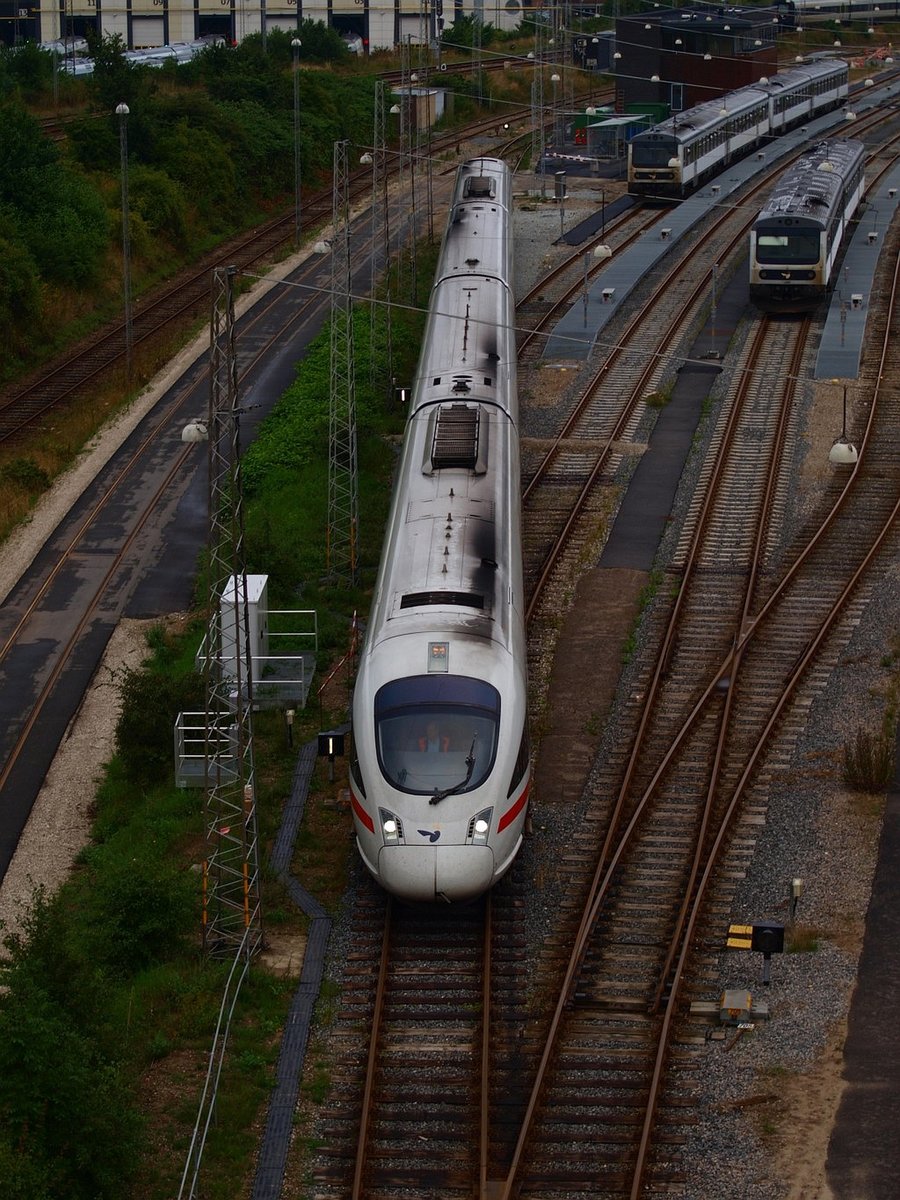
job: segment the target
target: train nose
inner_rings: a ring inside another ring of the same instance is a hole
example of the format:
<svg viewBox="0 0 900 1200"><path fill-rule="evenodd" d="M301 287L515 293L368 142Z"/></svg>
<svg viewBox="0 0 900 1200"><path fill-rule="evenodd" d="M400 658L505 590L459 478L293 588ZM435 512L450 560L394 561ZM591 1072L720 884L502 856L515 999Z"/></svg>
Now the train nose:
<svg viewBox="0 0 900 1200"><path fill-rule="evenodd" d="M464 846L422 847L396 846L382 848L379 855L379 877L384 887L397 897L416 902L458 902L470 900L480 895L492 885L494 871L494 857L490 847Z"/></svg>

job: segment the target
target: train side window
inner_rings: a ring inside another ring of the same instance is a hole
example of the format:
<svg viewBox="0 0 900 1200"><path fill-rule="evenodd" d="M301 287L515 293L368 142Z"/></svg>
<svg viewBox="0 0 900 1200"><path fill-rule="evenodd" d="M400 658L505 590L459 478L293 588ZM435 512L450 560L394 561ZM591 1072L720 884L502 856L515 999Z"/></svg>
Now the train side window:
<svg viewBox="0 0 900 1200"><path fill-rule="evenodd" d="M351 732L351 750L349 762L349 770L351 778L363 798L366 797L365 785L360 767L355 737L353 737Z"/></svg>
<svg viewBox="0 0 900 1200"><path fill-rule="evenodd" d="M526 721L507 795L508 799L521 783L528 769L530 760L530 746Z"/></svg>

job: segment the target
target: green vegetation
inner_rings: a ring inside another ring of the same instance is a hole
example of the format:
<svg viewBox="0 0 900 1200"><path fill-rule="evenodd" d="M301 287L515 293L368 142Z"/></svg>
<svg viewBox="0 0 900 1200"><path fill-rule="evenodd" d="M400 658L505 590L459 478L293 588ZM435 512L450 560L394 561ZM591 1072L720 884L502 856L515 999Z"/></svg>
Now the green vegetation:
<svg viewBox="0 0 900 1200"><path fill-rule="evenodd" d="M92 837L70 879L53 898L38 892L22 932L5 937L7 959L0 967L0 1161L4 1195L20 1200L172 1199L184 1164L227 966L206 961L199 951L199 873L204 850L201 793L173 787L172 728L178 711L202 707L202 690L192 662L206 623L198 616L177 633L153 630L149 663L121 678L124 708L115 733L117 750L96 797ZM363 305L355 315L360 484L360 587L337 589L324 587L330 331L317 338L291 387L262 427L245 460L248 569L268 572L272 607L315 607L319 614L321 679L329 663L346 652L352 614L364 605L377 568L395 452L404 416L384 382L387 365L379 351L370 382L369 309ZM271 1088L280 1032L294 984L256 969L242 992L231 1035L213 1131L204 1157L204 1195L217 1200L248 1193L258 1122ZM327 908L341 902L351 846L346 816L333 802L342 778L329 785L317 771L292 869ZM281 712L261 712L254 720L254 746L261 845L271 845L290 786L296 752L322 725L345 720L344 707L298 712L289 747ZM424 321L423 312L399 306L392 314L394 369L405 379L412 375ZM301 936L306 923L264 867L263 922L277 936ZM421 247L417 256L420 294L426 295L435 269L436 247ZM321 1062L306 1085L310 1096L325 1095L331 1081ZM32 469L26 464L15 469L27 479Z"/></svg>
<svg viewBox="0 0 900 1200"><path fill-rule="evenodd" d="M6 348L0 379L9 379L73 336L79 319L90 311L100 321L115 312L121 300L121 194L119 102L128 104L127 137L133 285L137 293L221 240L286 205L293 192L293 94L290 35L273 30L264 52L259 38L248 38L239 48L211 47L189 64L156 70L127 63L119 37L93 44L94 74L81 80L59 75L56 87L60 111L70 114L65 142L58 144L43 136L36 115L53 109L53 63L50 55L33 47L0 53L0 241L0 329ZM302 67L299 77L301 161L306 185L319 184L331 164L321 149L372 125L373 76L322 70L323 64L350 58L337 32L307 20L302 26Z"/></svg>
<svg viewBox="0 0 900 1200"><path fill-rule="evenodd" d="M0 383L13 379L91 328L120 313L122 268L120 103L128 104L127 131L131 282L136 296L230 236L293 204L294 118L291 34L273 29L264 44L255 35L235 47L211 46L190 63L155 69L127 62L120 37L92 41L93 75L81 78L54 73L53 56L31 44L15 50L0 47L0 272L0 332L5 344ZM327 184L335 140L371 141L376 72L395 67L392 55L357 62L335 30L309 20L301 22L298 83L300 160L305 188ZM460 124L474 116L479 104L527 104L529 80L515 72L474 77L453 74L453 52L471 44L471 22L463 18L444 33L450 46L440 84L454 97L440 125ZM38 119L50 114L66 118L65 139L56 143L43 134ZM514 55L515 39L483 26L482 46L504 40Z"/></svg>

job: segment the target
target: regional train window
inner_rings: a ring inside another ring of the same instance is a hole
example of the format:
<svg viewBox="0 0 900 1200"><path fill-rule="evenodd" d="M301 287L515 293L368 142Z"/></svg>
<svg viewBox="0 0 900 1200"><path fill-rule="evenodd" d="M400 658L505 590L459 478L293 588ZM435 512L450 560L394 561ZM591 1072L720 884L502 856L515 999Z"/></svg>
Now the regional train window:
<svg viewBox="0 0 900 1200"><path fill-rule="evenodd" d="M458 794L479 787L490 774L496 755L500 718L500 694L494 687L484 681L464 676L429 675L403 678L384 685L376 694L374 708L376 743L380 768L386 780L396 789L412 794L432 797L437 793Z"/></svg>
<svg viewBox="0 0 900 1200"><path fill-rule="evenodd" d="M805 231L780 232L775 230L757 231L756 248L756 255L758 263L778 264L801 263L816 263L819 258L819 234L817 230L810 229Z"/></svg>

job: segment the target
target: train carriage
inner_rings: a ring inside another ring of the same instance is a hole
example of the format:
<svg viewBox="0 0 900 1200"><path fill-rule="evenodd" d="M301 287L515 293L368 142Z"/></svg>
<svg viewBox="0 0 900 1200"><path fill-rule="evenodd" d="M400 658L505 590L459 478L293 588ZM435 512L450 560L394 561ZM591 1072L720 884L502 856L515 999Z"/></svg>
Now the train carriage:
<svg viewBox="0 0 900 1200"><path fill-rule="evenodd" d="M508 870L522 842L530 779L520 508L520 478L511 229L512 182L508 167L498 159L476 159L460 167L433 287L383 549L352 705L351 806L358 847L366 867L390 893L411 902L472 900L491 886Z"/></svg>
<svg viewBox="0 0 900 1200"><path fill-rule="evenodd" d="M795 67L714 100L706 101L634 136L628 146L628 192L649 200L669 202L683 198L705 181L770 138L843 103L848 93L848 67L844 61L822 61Z"/></svg>
<svg viewBox="0 0 900 1200"><path fill-rule="evenodd" d="M765 312L802 312L812 310L829 291L842 241L864 195L865 146L859 140L835 139L820 143L813 152L801 157L780 177L750 232L750 298Z"/></svg>

